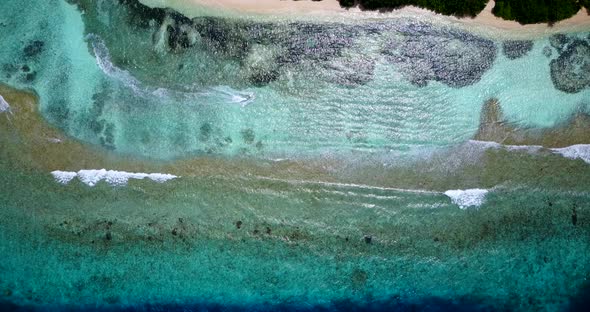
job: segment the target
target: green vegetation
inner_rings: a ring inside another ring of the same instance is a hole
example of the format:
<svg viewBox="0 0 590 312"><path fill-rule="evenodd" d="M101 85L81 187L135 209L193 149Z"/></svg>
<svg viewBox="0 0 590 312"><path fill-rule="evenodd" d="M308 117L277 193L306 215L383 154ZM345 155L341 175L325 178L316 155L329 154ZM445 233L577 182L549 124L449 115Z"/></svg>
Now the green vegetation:
<svg viewBox="0 0 590 312"><path fill-rule="evenodd" d="M576 14L580 9L582 5L587 5L590 1L586 0L578 1L580 0L497 0L492 12L495 15L508 20L514 20L522 24L540 23L544 22L553 23L570 17Z"/></svg>
<svg viewBox="0 0 590 312"><path fill-rule="evenodd" d="M446 15L465 16L476 16L485 6L488 0L339 0L342 7L352 7L358 5L363 9L370 10L389 10L404 7L402 6L413 5L429 9Z"/></svg>
<svg viewBox="0 0 590 312"><path fill-rule="evenodd" d="M576 14L581 7L586 7L590 15L590 0L496 0L493 10L494 15L509 20L514 20L522 24L541 23L543 22L552 23L568 18ZM346 7L358 6L362 9L369 10L389 10L404 7L402 6L412 5L432 10L438 13L447 15L464 16L475 16L483 10L489 0L339 0L341 6Z"/></svg>

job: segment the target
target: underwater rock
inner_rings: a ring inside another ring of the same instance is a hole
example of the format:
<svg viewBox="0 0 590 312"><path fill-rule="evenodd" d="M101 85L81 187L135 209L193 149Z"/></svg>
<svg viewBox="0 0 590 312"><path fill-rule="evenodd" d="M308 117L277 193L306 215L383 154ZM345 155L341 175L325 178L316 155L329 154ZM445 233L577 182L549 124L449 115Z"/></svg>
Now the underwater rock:
<svg viewBox="0 0 590 312"><path fill-rule="evenodd" d="M569 93L577 93L590 86L590 44L586 41L577 39L570 43L563 49L558 58L552 60L550 64L551 76L554 85L556 89Z"/></svg>
<svg viewBox="0 0 590 312"><path fill-rule="evenodd" d="M244 23L234 22L219 18L209 17L197 18L192 20L191 25L196 32L203 40L204 45L211 53L222 55L226 57L235 58L241 60L245 59L249 53L252 41L247 39Z"/></svg>
<svg viewBox="0 0 590 312"><path fill-rule="evenodd" d="M352 46L353 42L353 38L357 32L351 28L344 25L336 24L330 24L324 25L308 23L294 23L289 26L294 30L288 37L286 41L286 53L280 57L279 63L298 63L304 60L317 61L328 61L341 56L344 49Z"/></svg>
<svg viewBox="0 0 590 312"><path fill-rule="evenodd" d="M439 28L423 23L412 23L399 29L401 36L397 36L388 43L382 53L387 56L389 61L399 67L403 75L413 84L419 86L426 86L429 81L439 81L451 87L458 88L474 84L479 81L484 73L490 69L496 56L496 45L490 40L484 39L463 31Z"/></svg>
<svg viewBox="0 0 590 312"><path fill-rule="evenodd" d="M552 50L550 46L547 46L543 48L543 54L547 57L551 57L553 51Z"/></svg>
<svg viewBox="0 0 590 312"><path fill-rule="evenodd" d="M2 65L2 71L6 73L6 78L9 79L11 78L14 73L18 71L18 66L14 64L8 63Z"/></svg>
<svg viewBox="0 0 590 312"><path fill-rule="evenodd" d="M254 86L260 87L268 84L278 79L280 75L278 71L274 70L270 70L272 71L260 71L250 75L249 80Z"/></svg>
<svg viewBox="0 0 590 312"><path fill-rule="evenodd" d="M168 45L171 50L177 50L190 47L190 42L188 36L186 32L181 30L181 28L177 26L167 25L168 37Z"/></svg>
<svg viewBox="0 0 590 312"><path fill-rule="evenodd" d="M244 129L246 130L242 130L241 133L243 141L247 144L253 144L255 140L255 134L253 130L251 129Z"/></svg>
<svg viewBox="0 0 590 312"><path fill-rule="evenodd" d="M199 140L204 142L209 141L209 140L211 137L213 129L210 123L207 122L203 124L199 129L200 134L199 135Z"/></svg>
<svg viewBox="0 0 590 312"><path fill-rule="evenodd" d="M177 14L173 14L171 15L173 23L166 26L168 34L168 47L173 51L180 51L184 49L188 49L196 43L198 35L194 29L192 29L192 24L191 20L181 15Z"/></svg>
<svg viewBox="0 0 590 312"><path fill-rule="evenodd" d="M512 60L517 59L524 56L532 50L534 44L533 41L525 40L511 40L503 42L503 53L507 58Z"/></svg>
<svg viewBox="0 0 590 312"><path fill-rule="evenodd" d="M37 72L29 72L31 73L27 73L24 77L24 81L29 83L34 81L35 80L37 76Z"/></svg>
<svg viewBox="0 0 590 312"><path fill-rule="evenodd" d="M372 244L372 236L369 235L365 235L364 238L365 243L368 244Z"/></svg>
<svg viewBox="0 0 590 312"><path fill-rule="evenodd" d="M35 40L31 42L23 49L24 56L28 58L36 56L42 52L44 48L45 43L39 40Z"/></svg>
<svg viewBox="0 0 590 312"><path fill-rule="evenodd" d="M278 65L276 61L277 55L277 49L270 46L259 44L252 45L252 46L248 55L244 61L244 66L246 67L246 71L250 73L248 79L254 86L263 86L278 79L280 75Z"/></svg>
<svg viewBox="0 0 590 312"><path fill-rule="evenodd" d="M130 24L138 26L143 28L147 28L154 24L161 24L165 18L167 13L165 9L155 8L151 8L142 4L137 0L119 0L118 2L122 5L126 7L128 12L128 20Z"/></svg>
<svg viewBox="0 0 590 312"><path fill-rule="evenodd" d="M556 49L560 51L570 42L570 38L564 34L555 34L549 38L550 45Z"/></svg>

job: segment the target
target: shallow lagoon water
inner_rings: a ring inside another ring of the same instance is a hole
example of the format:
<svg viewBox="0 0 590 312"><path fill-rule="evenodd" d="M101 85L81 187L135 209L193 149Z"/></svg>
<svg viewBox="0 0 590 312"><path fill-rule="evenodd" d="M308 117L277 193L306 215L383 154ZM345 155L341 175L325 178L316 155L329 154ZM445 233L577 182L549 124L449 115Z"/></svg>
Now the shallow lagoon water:
<svg viewBox="0 0 590 312"><path fill-rule="evenodd" d="M513 60L505 53L503 40L407 18L349 23L200 17L191 21L170 11L148 10L130 1L46 1L7 1L0 15L2 95L10 109L0 113L2 135L1 174L1 236L0 291L4 302L28 309L130 309L195 308L326 310L378 309L538 309L559 310L576 309L588 288L589 171L584 145L558 154L551 146L519 148L469 140L478 132L484 102L496 98L508 123L519 129L550 129L568 123L574 115L588 113L590 89L576 70L589 64L588 32L532 39ZM170 174L179 177L161 184L149 179L85 184L80 177L61 184L50 173L57 170L72 172L104 168L108 170ZM575 144L587 144L582 136Z"/></svg>

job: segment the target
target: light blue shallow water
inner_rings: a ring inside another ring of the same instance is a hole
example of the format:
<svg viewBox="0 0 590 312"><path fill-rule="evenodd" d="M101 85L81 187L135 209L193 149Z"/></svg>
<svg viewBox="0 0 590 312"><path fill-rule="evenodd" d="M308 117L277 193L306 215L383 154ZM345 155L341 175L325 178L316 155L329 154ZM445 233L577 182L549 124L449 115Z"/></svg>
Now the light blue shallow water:
<svg viewBox="0 0 590 312"><path fill-rule="evenodd" d="M566 158L545 149L521 149L468 141L478 130L482 106L488 99L497 98L508 121L525 128L549 128L568 121L574 114L589 113L590 85L585 71L590 63L589 32L508 42L410 18L347 23L202 17L191 21L169 11L148 10L134 1L46 0L4 0L0 12L0 83L36 92L42 117L74 139L88 143L89 155L138 162L196 158L198 162L179 165L181 177L161 184L146 179L116 186L101 181L93 188L76 178L64 186L53 179L48 169L33 160L43 155L14 155L16 150L44 154L45 133L33 133L30 143L18 134L19 109L0 113L0 157L0 308L51 310L73 309L152 310L313 310L336 311L367 310L576 310L584 305L590 271L590 168L585 160ZM444 190L480 188L489 192L467 209ZM94 170L95 157L74 162Z"/></svg>
<svg viewBox="0 0 590 312"><path fill-rule="evenodd" d="M421 146L442 146L466 141L476 133L482 104L492 98L498 99L509 120L528 127L551 127L570 118L574 113L587 111L590 98L588 87L573 94L557 90L551 79L550 64L559 54L547 38L533 41L532 49L521 58L510 60L502 52L502 43L448 28L435 26L408 19L362 23L358 25L312 24L300 22L279 22L273 25L263 22L218 19L209 27L207 19L194 21L189 35L195 43L189 48L170 49L155 19L143 28L131 20L123 7L102 2L98 6L82 0L86 14L82 18L74 5L50 1L43 4L30 2L31 7L5 17L4 38L2 57L9 83L34 88L40 96L43 116L76 138L123 152L164 159L207 153L222 155L257 155L265 157L294 157L324 153L347 153L351 150L385 152ZM26 44L40 39L44 42L41 54L28 58L21 55ZM27 73L18 73L23 64L29 64L37 79L26 82ZM571 40L588 37L583 33L569 35ZM7 1L16 9L4 12L14 12L21 2ZM43 13L50 7L56 13L49 16Z"/></svg>

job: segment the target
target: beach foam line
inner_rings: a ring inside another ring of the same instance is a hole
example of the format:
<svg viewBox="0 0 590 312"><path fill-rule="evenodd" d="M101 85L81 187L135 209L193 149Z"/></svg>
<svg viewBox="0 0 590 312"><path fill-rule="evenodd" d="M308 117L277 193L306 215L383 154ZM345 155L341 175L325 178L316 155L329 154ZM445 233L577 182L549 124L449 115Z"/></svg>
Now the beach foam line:
<svg viewBox="0 0 590 312"><path fill-rule="evenodd" d="M342 187L364 189L371 189L385 191L391 191L403 193L423 194L434 195L438 194L445 195L450 198L453 203L457 205L462 209L466 209L472 207L480 207L485 201L485 197L489 192L489 190L485 189L450 190L443 192L424 190L406 189L374 186L359 184L315 181L293 180L281 179L256 176L257 179L275 181L301 185L312 184L335 187Z"/></svg>
<svg viewBox="0 0 590 312"><path fill-rule="evenodd" d="M589 164L590 164L590 144L579 144L566 147L562 148L547 148L542 146L534 145L504 145L496 142L486 141L470 140L469 143L478 146L488 149L489 148L503 148L512 151L518 151L537 152L541 150L545 149L555 154L558 154L566 158L571 159L580 159Z"/></svg>
<svg viewBox="0 0 590 312"><path fill-rule="evenodd" d="M90 34L85 37L91 44L94 52L97 65L104 74L120 82L131 89L137 94L143 94L143 87L140 81L131 75L128 71L118 68L112 63L108 49L102 39L98 36L94 34Z"/></svg>
<svg viewBox="0 0 590 312"><path fill-rule="evenodd" d="M273 181L280 182L297 185L317 185L341 188L352 188L368 190L393 191L403 193L428 194L442 194L442 192L433 191L425 190L409 189L386 187L382 187L363 184L344 183L334 182L317 181L307 180L299 180L283 179L260 176L255 176L256 179ZM242 178L249 179L244 177Z"/></svg>
<svg viewBox="0 0 590 312"><path fill-rule="evenodd" d="M235 104L240 105L242 108L251 103L255 100L255 94L252 92L245 92L236 90L228 86L217 86L210 89L215 92L224 97L227 103Z"/></svg>
<svg viewBox="0 0 590 312"><path fill-rule="evenodd" d="M491 141L490 141L469 140L468 143L486 148L504 148L508 150L515 151L521 150L534 152L542 149L545 147L538 145L506 145L499 143Z"/></svg>
<svg viewBox="0 0 590 312"><path fill-rule="evenodd" d="M201 97L203 102L210 102L206 96L214 95L222 99L225 103L230 104L239 105L243 107L253 102L256 98L253 92L240 91L227 86L221 86L211 87L204 91L191 92L168 89L159 87L155 88L145 85L128 71L120 68L112 63L110 53L104 41L98 35L92 34L86 35L86 40L90 42L94 52L97 66L105 75L119 82L123 85L130 89L137 95L147 98L157 97L160 98L183 98L186 100L193 100Z"/></svg>
<svg viewBox="0 0 590 312"><path fill-rule="evenodd" d="M449 190L443 193L450 198L453 203L457 205L462 209L466 209L470 207L478 207L482 205L485 201L485 197L489 191L485 189L468 189L466 190Z"/></svg>
<svg viewBox="0 0 590 312"><path fill-rule="evenodd" d="M590 164L590 144L579 144L563 148L552 148L551 151L555 153L559 154L566 158L573 159L581 159L586 162Z"/></svg>
<svg viewBox="0 0 590 312"><path fill-rule="evenodd" d="M63 184L67 184L77 177L81 182L89 186L93 187L99 182L104 180L107 183L113 186L122 186L127 184L130 179L137 179L139 180L147 178L158 183L162 183L177 178L175 175L158 173L133 173L122 171L101 169L99 170L81 170L77 172L63 171L55 171L51 172L56 182Z"/></svg>

